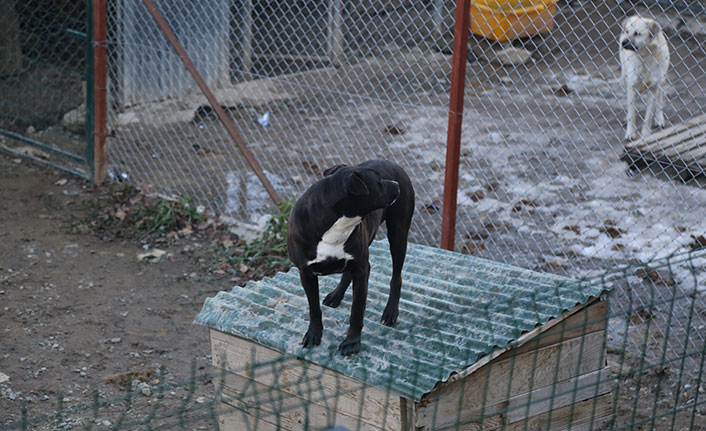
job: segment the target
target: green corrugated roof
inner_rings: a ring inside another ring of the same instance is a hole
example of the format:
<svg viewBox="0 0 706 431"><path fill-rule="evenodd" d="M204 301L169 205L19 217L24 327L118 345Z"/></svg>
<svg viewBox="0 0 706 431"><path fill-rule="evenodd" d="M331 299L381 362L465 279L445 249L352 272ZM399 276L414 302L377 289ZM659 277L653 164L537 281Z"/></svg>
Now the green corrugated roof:
<svg viewBox="0 0 706 431"><path fill-rule="evenodd" d="M324 329L322 345L312 349L302 349L300 343L308 324L308 306L296 269L225 291L207 299L194 322L223 332L246 338L285 354L293 354L371 385L392 391L417 402L439 382L475 363L480 357L516 339L522 334L605 291L606 285L582 283L560 276L539 273L471 256L410 243L404 268L399 321L393 329L378 323L387 299L391 266L387 240L373 242L370 250L371 271L361 354L345 357L336 354L337 346L344 338L348 324L351 301L351 288L337 310L322 305ZM320 277L321 299L336 286L340 276Z"/></svg>

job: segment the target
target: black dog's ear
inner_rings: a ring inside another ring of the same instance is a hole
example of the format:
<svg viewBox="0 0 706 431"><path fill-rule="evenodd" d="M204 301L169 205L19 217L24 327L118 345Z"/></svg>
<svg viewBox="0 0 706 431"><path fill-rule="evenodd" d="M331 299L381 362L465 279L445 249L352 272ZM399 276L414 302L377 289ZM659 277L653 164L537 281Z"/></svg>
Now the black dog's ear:
<svg viewBox="0 0 706 431"><path fill-rule="evenodd" d="M336 165L325 170L324 169L323 176L326 177L332 175L337 171L342 168L348 166L344 164L339 164L341 165Z"/></svg>
<svg viewBox="0 0 706 431"><path fill-rule="evenodd" d="M368 188L365 183L362 179L356 172L352 172L346 180L345 185L345 191L349 194L355 196L363 196L369 194Z"/></svg>

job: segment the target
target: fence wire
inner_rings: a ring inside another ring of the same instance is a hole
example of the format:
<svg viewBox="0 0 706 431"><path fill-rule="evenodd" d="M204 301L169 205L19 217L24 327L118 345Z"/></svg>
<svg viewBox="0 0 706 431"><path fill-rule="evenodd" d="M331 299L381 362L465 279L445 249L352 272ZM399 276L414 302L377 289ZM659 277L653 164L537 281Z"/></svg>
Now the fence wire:
<svg viewBox="0 0 706 431"><path fill-rule="evenodd" d="M703 122L706 19L699 1L587 1L495 2L475 0L467 66L456 250L536 270L581 277L621 264L643 262L590 280L613 281L604 342L612 375L592 382L598 388L602 379L611 384L611 396L577 406L578 385L567 390L556 381L541 401L571 399L562 411L549 414L537 428L550 430L552 421L572 420L576 408L593 419L608 416L611 429L698 429L705 426L702 419L706 262L699 248L705 245L703 170L681 158L646 157L638 164L624 163L626 95L620 76L618 37L622 20L635 13L655 18L668 40L671 56L666 88L666 126L691 123L680 139L691 142L693 160L703 158ZM390 0L276 2L263 0L155 1L191 58L243 136L281 197L297 196L329 166L386 157L403 165L414 181L418 201L410 240L436 246L440 233L454 2ZM147 191L191 197L214 212L256 223L275 208L141 2L118 0L108 5L110 175L115 180L129 180ZM49 8L34 2L3 0L0 9L0 71L2 144L17 151L17 136L82 156L85 140L58 122L83 101L87 4L79 1L54 2ZM235 391L233 403L223 403L221 388L198 403L191 398L175 411L136 408L144 395L132 394L130 399L90 402L74 411L61 406L44 418L18 411L3 429L139 429L216 427L225 409L238 418L249 414L262 419L260 429L276 428L283 413L292 410L292 421L306 428L311 400L287 405L279 394L288 390L298 398L318 389L320 382L306 380L307 388L286 389L284 381L266 390ZM521 403L476 413L450 422L434 422L441 429L493 429L487 423L526 412L519 428L500 422L505 429L537 429L530 421L533 397ZM514 28L507 21L482 29L511 6L519 6L543 18ZM277 377L281 370L273 366L266 372ZM181 386L188 391L196 379Z"/></svg>
<svg viewBox="0 0 706 431"><path fill-rule="evenodd" d="M472 372L453 373L417 402L398 395L395 370L390 370L388 382L375 387L293 356L270 351L241 349L243 341L223 348L223 341L214 344L214 373L198 374L194 363L189 381L169 384L164 369L148 380L126 378L123 396L109 399L100 395L100 387L87 396L66 398L60 392L51 406L18 400L8 404L0 415L5 421L0 430L53 430L57 429L108 430L340 430L556 430L560 429L617 430L629 429L696 430L706 427L704 366L706 343L694 335L704 330L695 317L706 313L706 309L697 298L704 293L696 271L706 263L706 249L641 264L626 266L574 282L577 290L583 285L600 286L611 291L600 300L506 351ZM334 350L331 360L342 360ZM633 293L628 300L622 296L626 291ZM649 334L660 334L656 343ZM409 333L412 340L419 334Z"/></svg>
<svg viewBox="0 0 706 431"><path fill-rule="evenodd" d="M630 177L622 157L626 92L621 85L617 40L622 19L636 12L655 17L667 35L672 56L667 86L666 125L676 125L700 115L704 101L704 56L701 42L705 18L689 9L665 7L663 2L562 2L536 2L536 9L551 11L546 22L533 22L526 33L544 32L500 42L505 33L486 37L473 34L469 46L456 245L458 250L529 268L574 275L624 262L669 254L699 244L704 232L701 204L706 197L697 174L688 185L657 163ZM283 198L298 195L331 165L383 158L397 161L408 170L417 190L418 204L411 235L413 242L436 244L440 235L453 17L453 1L276 2L223 0L195 5L187 2L156 2L180 40ZM141 2L123 1L110 4L109 33L111 84L110 153L113 178L127 178L148 190L191 197L218 213L253 222L274 210L266 194ZM476 26L487 13L485 9L471 16ZM500 2L495 14L505 13L509 2ZM500 30L523 36L520 30L500 26Z"/></svg>
<svg viewBox="0 0 706 431"><path fill-rule="evenodd" d="M465 94L456 241L456 250L524 267L576 277L630 261L643 261L705 245L703 171L682 170L679 158L666 162L650 159L624 163L626 91L621 83L618 40L622 20L636 13L656 19L667 39L672 58L666 83L666 127L696 120L696 127L681 134L694 152L682 157L698 159L703 152L702 118L706 84L704 45L706 18L694 2L634 1L583 1L491 2L473 1ZM427 1L287 2L222 0L200 3L160 1L156 3L282 197L295 197L332 165L383 157L397 162L407 169L416 187L417 205L410 237L413 242L436 245L440 237L454 1ZM122 0L109 5L109 34L112 112L109 151L113 178L131 180L146 190L191 197L218 213L256 224L274 209L265 192L141 2Z"/></svg>
<svg viewBox="0 0 706 431"><path fill-rule="evenodd" d="M84 177L92 175L88 166L92 156L88 144L92 131L88 129L86 102L90 100L91 70L91 33L89 23L91 2L84 0L66 0L51 2L4 0L0 3L0 150L54 166Z"/></svg>

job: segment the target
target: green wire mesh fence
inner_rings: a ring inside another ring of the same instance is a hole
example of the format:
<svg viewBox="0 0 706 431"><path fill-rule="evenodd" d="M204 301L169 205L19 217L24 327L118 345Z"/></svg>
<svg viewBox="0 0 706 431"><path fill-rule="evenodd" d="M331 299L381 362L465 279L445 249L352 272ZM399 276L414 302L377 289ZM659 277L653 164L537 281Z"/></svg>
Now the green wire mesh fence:
<svg viewBox="0 0 706 431"><path fill-rule="evenodd" d="M127 377L121 397L106 398L97 389L80 402L60 395L45 405L24 401L6 403L10 408L0 413L2 431L71 429L82 430L341 430L625 430L629 429L682 430L705 429L704 405L706 401L704 326L695 317L706 313L699 298L706 294L706 285L699 271L706 263L706 250L700 249L647 263L626 266L574 282L577 289L587 285L596 286L608 292L567 317L554 320L555 325L524 335L504 348L480 358L461 371L450 374L418 399L399 393L399 372L391 368L386 382L372 386L296 355L280 354L257 345L247 348L240 342L220 344L212 338L214 373L198 374L194 364L189 381L168 384L164 369L149 377ZM328 361L344 361L333 350ZM420 375L431 371L419 368Z"/></svg>
<svg viewBox="0 0 706 431"><path fill-rule="evenodd" d="M87 116L91 106L92 67L91 0L63 0L50 2L15 0L1 0L0 5L0 150L59 168L85 178L89 177L91 125Z"/></svg>

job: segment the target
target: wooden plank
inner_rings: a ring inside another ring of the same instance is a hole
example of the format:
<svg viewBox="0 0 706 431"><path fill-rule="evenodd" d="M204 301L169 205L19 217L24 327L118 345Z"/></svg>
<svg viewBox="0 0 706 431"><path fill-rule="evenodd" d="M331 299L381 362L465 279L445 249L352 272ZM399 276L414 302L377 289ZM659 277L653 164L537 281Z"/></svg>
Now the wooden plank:
<svg viewBox="0 0 706 431"><path fill-rule="evenodd" d="M594 430L600 429L600 425L606 422L612 416L612 407L613 396L610 392L598 397L586 400L555 409L551 411L530 417L525 420L518 421L507 425L503 430L510 431L540 430L546 430L557 431L566 429L577 430L586 425L589 429L591 424Z"/></svg>
<svg viewBox="0 0 706 431"><path fill-rule="evenodd" d="M624 148L629 151L645 148L650 146L659 141L671 136L677 135L690 128L701 124L706 123L706 114L692 118L684 122L649 135L648 136L638 140L626 142Z"/></svg>
<svg viewBox="0 0 706 431"><path fill-rule="evenodd" d="M669 147L659 148L652 150L646 150L638 153L638 156L644 159L657 161L677 166L686 166L686 162L684 160L684 155L698 149L702 144L703 133L695 137L673 144L669 143Z"/></svg>
<svg viewBox="0 0 706 431"><path fill-rule="evenodd" d="M678 158L682 161L687 164L693 164L697 160L702 157L706 148L706 135L702 135L689 142L689 146L688 148L685 146L679 149L679 152L674 155L669 157Z"/></svg>
<svg viewBox="0 0 706 431"><path fill-rule="evenodd" d="M689 140L673 146L666 151L658 152L641 152L635 156L650 161L654 161L680 169L688 169L699 172L703 171L704 161L703 159L706 154L706 134L702 134Z"/></svg>
<svg viewBox="0 0 706 431"><path fill-rule="evenodd" d="M689 127L676 134L648 143L639 147L638 148L640 152L648 152L658 154L670 154L674 147L684 142L692 140L695 137L702 135L706 130L706 124L701 124L694 127Z"/></svg>
<svg viewBox="0 0 706 431"><path fill-rule="evenodd" d="M534 416L578 402L587 400L610 392L613 384L610 367L606 367L601 370L585 374L553 385L542 387L531 392L512 397L509 402L507 417L508 423L523 421ZM529 408L526 407L529 402Z"/></svg>
<svg viewBox="0 0 706 431"><path fill-rule="evenodd" d="M552 429L551 431L593 431L606 430L610 428L604 428L612 422L614 416L610 415L604 417L595 419L594 421L581 424L577 425L573 425L556 430Z"/></svg>
<svg viewBox="0 0 706 431"><path fill-rule="evenodd" d="M416 415L416 407L414 402L410 400L400 397L401 415L401 419L400 430L405 431L415 431L415 426L414 428L415 421L414 419Z"/></svg>
<svg viewBox="0 0 706 431"><path fill-rule="evenodd" d="M571 310L566 311L559 316L550 320L540 327L538 327L520 336L514 343L510 343L506 346L496 350L482 357L473 364L460 372L450 377L447 382L442 383L442 385L453 384L455 381L460 380L473 373L506 352L514 349L541 334L548 331L561 322L599 300L598 298L592 298L584 304L579 304Z"/></svg>
<svg viewBox="0 0 706 431"><path fill-rule="evenodd" d="M211 329L211 344L214 367L227 370L224 390L229 389L228 375L232 373L252 378L257 382L270 388L275 387L286 393L297 395L300 389L296 384L304 379L315 379L317 391L327 397L338 397L339 402L336 409L340 413L356 417L360 416L367 418L371 425L382 426L383 411L387 429L398 429L401 421L401 411L399 397L387 391L367 385L357 380L307 361L299 360L290 360L285 363L277 362L283 357L279 352L242 338ZM249 376L247 366L272 362L272 373L267 370L251 371ZM317 404L325 406L325 402Z"/></svg>
<svg viewBox="0 0 706 431"><path fill-rule="evenodd" d="M570 339L582 336L598 331L605 330L607 323L607 301L596 301L591 305L576 313L568 318L553 325L540 333L517 348L506 352L499 356L496 360L500 361L520 354L535 350Z"/></svg>
<svg viewBox="0 0 706 431"><path fill-rule="evenodd" d="M610 367L590 373L561 382L554 386L543 387L531 392L519 395L509 400L468 411L448 419L441 418L418 427L415 431L429 431L441 427L452 427L459 424L459 429L491 431L501 428L505 430L546 429L547 420L551 420L551 430L565 429L570 423L573 429L583 423L601 423L612 414L612 396L610 392L612 385ZM531 402L529 413L526 407L528 400L536 400ZM548 398L553 392L559 394L552 400ZM551 419L549 413L551 407Z"/></svg>
<svg viewBox="0 0 706 431"><path fill-rule="evenodd" d="M657 162L666 166L671 166L680 171L685 169L696 175L703 174L706 166L706 115L701 115L678 125L668 128L637 141L626 143L624 147L625 151L621 159L631 161L635 159L641 159L645 162Z"/></svg>
<svg viewBox="0 0 706 431"><path fill-rule="evenodd" d="M219 431L287 431L286 429L279 427L275 424L264 420L260 420L251 416L244 412L231 407L227 407L218 413Z"/></svg>
<svg viewBox="0 0 706 431"><path fill-rule="evenodd" d="M688 166L692 166L698 169L700 169L706 166L706 135L704 135L700 143L699 148L692 151L687 155L684 156L684 160Z"/></svg>
<svg viewBox="0 0 706 431"><path fill-rule="evenodd" d="M325 397L322 393L315 391L309 394L301 394L297 395L273 389L242 376L234 374L229 374L226 379L226 384L221 394L225 407L234 412L245 413L254 420L258 420L277 425L282 429L295 431L305 431L309 429L324 429L342 426L348 429L357 429L369 431L380 431L384 429L372 424L369 417L344 414L335 410L340 400L334 397ZM386 426L385 430L396 431L399 427ZM377 416L385 415L386 411L380 411ZM358 403L364 403L366 399L360 398ZM384 418L380 418L383 423Z"/></svg>
<svg viewBox="0 0 706 431"><path fill-rule="evenodd" d="M644 148L649 147L660 140L676 135L691 127L691 126L684 123L679 124L679 125L664 129L658 132L636 140L624 142L624 149L627 151L642 151Z"/></svg>
<svg viewBox="0 0 706 431"><path fill-rule="evenodd" d="M656 147L652 152L656 155L670 159L676 157L680 154L687 153L700 146L703 141L704 133L706 133L706 124L698 130L690 129L690 133L683 136L675 137L682 140L666 141L664 147Z"/></svg>
<svg viewBox="0 0 706 431"><path fill-rule="evenodd" d="M415 431L431 431L441 426L455 430L464 431L491 431L499 429L505 425L504 414L483 415L479 410L477 416L472 416L472 419L459 420L458 422L447 424L449 425L434 424L429 428L425 427L416 429ZM479 418L483 416L482 420L476 418Z"/></svg>
<svg viewBox="0 0 706 431"><path fill-rule="evenodd" d="M561 431L566 430L570 426L572 431L588 428L592 425L595 431L612 416L612 394L608 393L592 399L569 405L547 412L512 423L505 422L503 413L482 419L459 423L458 429L465 431L493 431L501 428L505 431L515 431L538 430Z"/></svg>
<svg viewBox="0 0 706 431"><path fill-rule="evenodd" d="M595 331L583 337L570 339L553 345L488 364L462 380L451 384L444 384L425 396L417 405L416 427L429 427L433 424L442 425L454 423L460 419L477 417L478 412L485 404L486 408L485 414L489 415L504 410L504 401L528 392L533 388L542 388L602 369L605 365L604 331Z"/></svg>

